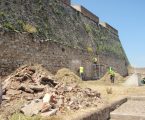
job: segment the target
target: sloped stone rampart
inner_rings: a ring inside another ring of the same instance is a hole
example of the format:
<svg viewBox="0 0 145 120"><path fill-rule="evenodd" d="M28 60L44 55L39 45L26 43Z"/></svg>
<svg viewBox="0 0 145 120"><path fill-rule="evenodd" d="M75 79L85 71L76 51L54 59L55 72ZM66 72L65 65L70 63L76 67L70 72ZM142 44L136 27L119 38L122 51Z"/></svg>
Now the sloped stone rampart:
<svg viewBox="0 0 145 120"><path fill-rule="evenodd" d="M21 65L31 63L37 63L45 65L48 69L54 72L63 67L71 67L76 73L80 65L85 66L85 72L88 77L92 76L92 59L97 56L99 60L99 64L103 65L102 75L105 73L108 66L112 66L117 72L124 76L128 74L127 69L128 63L127 59L120 42L119 37L113 34L107 29L97 24L93 21L71 7L58 0L18 0L20 1L14 0L9 1L1 0L0 3L0 60L0 75L6 75L10 73Z"/></svg>

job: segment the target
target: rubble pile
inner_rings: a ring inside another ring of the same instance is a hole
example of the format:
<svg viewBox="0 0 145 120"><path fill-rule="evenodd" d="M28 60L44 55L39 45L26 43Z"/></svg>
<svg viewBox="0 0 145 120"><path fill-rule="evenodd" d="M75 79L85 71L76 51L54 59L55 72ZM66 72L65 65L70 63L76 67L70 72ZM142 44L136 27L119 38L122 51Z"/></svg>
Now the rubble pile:
<svg viewBox="0 0 145 120"><path fill-rule="evenodd" d="M21 105L21 109L20 111L26 115L32 116L33 115L40 114L43 116L48 116L61 113L65 111L66 109L69 110L76 110L87 107L96 106L99 102L101 105L102 101L100 97L100 93L89 88L83 89L80 87L74 82L63 82L59 80L55 80L56 78L49 72L41 66L23 66L25 67L21 67L21 69L16 70L15 75L14 73L7 78L3 83L3 104L7 104L7 106L12 105L13 101L21 99L25 100L25 104Z"/></svg>
<svg viewBox="0 0 145 120"><path fill-rule="evenodd" d="M22 98L28 100L33 100L31 99L42 97L40 96L44 93L43 92L48 86L53 87L57 84L53 79L53 75L43 68L42 66L38 65L36 66L25 66L20 69L16 70L15 73L14 75L14 73L7 78L2 84L3 94L3 99L9 100L18 98Z"/></svg>

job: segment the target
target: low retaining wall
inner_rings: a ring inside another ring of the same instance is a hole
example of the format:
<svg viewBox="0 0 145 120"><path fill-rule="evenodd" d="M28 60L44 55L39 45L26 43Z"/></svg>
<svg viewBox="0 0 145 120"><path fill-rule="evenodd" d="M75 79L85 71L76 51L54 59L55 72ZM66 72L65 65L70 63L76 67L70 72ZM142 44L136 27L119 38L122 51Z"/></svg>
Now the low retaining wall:
<svg viewBox="0 0 145 120"><path fill-rule="evenodd" d="M118 107L122 104L126 102L127 102L127 98L123 98L121 99L116 101L107 106L105 106L102 108L92 111L89 113L85 114L82 116L77 117L77 118L71 120L108 120L110 117L110 112L117 108Z"/></svg>

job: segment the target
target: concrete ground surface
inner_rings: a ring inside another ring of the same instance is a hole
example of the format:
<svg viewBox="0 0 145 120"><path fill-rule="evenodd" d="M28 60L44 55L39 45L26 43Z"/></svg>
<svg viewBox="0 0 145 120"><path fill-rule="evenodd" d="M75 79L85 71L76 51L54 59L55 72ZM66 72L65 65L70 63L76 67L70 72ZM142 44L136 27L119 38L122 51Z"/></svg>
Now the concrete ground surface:
<svg viewBox="0 0 145 120"><path fill-rule="evenodd" d="M138 96L137 98L136 96L136 99L132 99L127 101L127 102L123 104L118 108L112 112L111 112L110 116L111 114L111 120L145 120L145 100L144 100ZM140 99L137 99L138 97Z"/></svg>
<svg viewBox="0 0 145 120"><path fill-rule="evenodd" d="M89 82L82 84L89 87L96 89L100 92L101 92L103 98L107 100L105 101L111 102L120 97L124 97L122 96L128 97L128 101L120 106L120 107L112 112L111 113L111 119L109 120L145 120L145 86L143 85L140 86L139 77L135 74L133 74L133 75L129 77L123 82L119 84L104 84L104 82L102 81L87 81ZM112 91L109 93L108 94L108 89Z"/></svg>
<svg viewBox="0 0 145 120"><path fill-rule="evenodd" d="M114 111L110 113L111 120L145 120L145 97L143 96L129 96L128 101L120 106L120 107L115 110ZM134 74L128 78L123 85L128 86L141 86L140 80L140 76L139 78L138 74Z"/></svg>

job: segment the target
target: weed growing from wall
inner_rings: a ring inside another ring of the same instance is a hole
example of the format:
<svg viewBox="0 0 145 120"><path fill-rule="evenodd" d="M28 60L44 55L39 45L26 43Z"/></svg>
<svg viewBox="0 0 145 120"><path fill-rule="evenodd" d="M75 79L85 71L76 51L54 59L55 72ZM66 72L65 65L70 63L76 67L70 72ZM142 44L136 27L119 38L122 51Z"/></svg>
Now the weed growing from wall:
<svg viewBox="0 0 145 120"><path fill-rule="evenodd" d="M87 33L90 33L92 30L92 26L88 24L85 24L85 29Z"/></svg>
<svg viewBox="0 0 145 120"><path fill-rule="evenodd" d="M90 53L93 53L93 48L91 47L87 47L87 51Z"/></svg>
<svg viewBox="0 0 145 120"><path fill-rule="evenodd" d="M28 32L29 33L36 33L37 31L36 27L30 24L24 24L23 27L24 31Z"/></svg>
<svg viewBox="0 0 145 120"><path fill-rule="evenodd" d="M14 25L13 27L12 23L8 22L4 22L3 27L6 29L13 31L15 30Z"/></svg>

